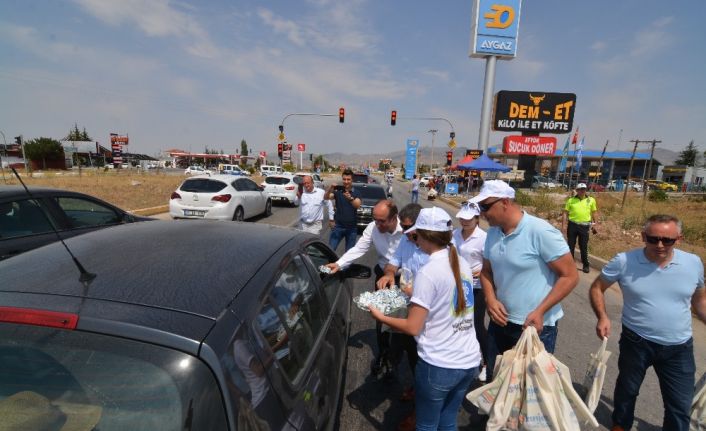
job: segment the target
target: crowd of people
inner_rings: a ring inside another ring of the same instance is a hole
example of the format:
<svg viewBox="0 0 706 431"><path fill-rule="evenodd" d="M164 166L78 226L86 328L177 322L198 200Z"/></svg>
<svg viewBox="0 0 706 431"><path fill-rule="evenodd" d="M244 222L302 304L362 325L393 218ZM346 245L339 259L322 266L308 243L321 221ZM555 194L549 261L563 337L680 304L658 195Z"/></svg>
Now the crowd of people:
<svg viewBox="0 0 706 431"><path fill-rule="evenodd" d="M595 234L598 214L595 199L586 195L586 186L578 183L575 194L565 202L566 237L546 221L529 214L515 202L515 190L502 180L485 181L478 195L463 204L456 215L461 227L454 230L451 216L439 207L421 208L415 196L413 179L412 203L399 210L392 200L382 200L373 208L373 219L358 240L349 230L360 200L350 188L350 171L343 172L343 187L330 187L319 204L325 207L327 200L336 202L329 244L335 249L342 238L346 238L346 252L328 268L334 273L345 268L373 247L377 253L375 289L384 289L399 284L398 273L404 269L413 273L413 286L404 286L411 302L404 317L391 317L371 306L369 311L376 322L377 350L370 369L375 374L395 368L405 351L414 377L414 387L406 388L401 399L414 399L414 412L400 424L399 430L454 430L462 399L475 379L491 381L496 357L513 347L526 327L534 326L547 352L555 351L560 320L565 316L560 303L578 285L579 277L573 254L578 239L583 272L590 272L587 248L589 231ZM704 287L704 267L699 257L675 248L682 237L682 223L674 216L656 215L648 218L642 231L643 247L618 254L604 266L590 287L590 301L598 320L596 332L601 339L611 334L611 324L605 308L604 291L616 282L623 293L622 328L618 366L619 373L614 395L613 431L629 430L632 426L636 399L647 369L653 366L659 380L664 402L664 430L688 430L695 370L691 321L691 309L701 321L706 322L706 295ZM478 227L481 215L490 226L487 232ZM484 323L486 314L489 318L487 329ZM383 332L383 324L393 330Z"/></svg>

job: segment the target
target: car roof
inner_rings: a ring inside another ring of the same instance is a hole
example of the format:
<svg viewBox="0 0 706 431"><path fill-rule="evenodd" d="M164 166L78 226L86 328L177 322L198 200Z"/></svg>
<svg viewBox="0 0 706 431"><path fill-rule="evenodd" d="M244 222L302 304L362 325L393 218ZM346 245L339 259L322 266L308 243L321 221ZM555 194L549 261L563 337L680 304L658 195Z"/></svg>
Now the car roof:
<svg viewBox="0 0 706 431"><path fill-rule="evenodd" d="M213 319L217 318L255 274L264 269L275 274L276 268L263 268L273 254L302 232L265 224L194 220L186 222L158 221L122 225L89 233L64 241L85 269L97 275L87 288L79 280L79 271L62 244L57 242L13 257L0 262L0 294L7 293L43 294L65 298L93 299L116 304L131 304L181 312Z"/></svg>
<svg viewBox="0 0 706 431"><path fill-rule="evenodd" d="M184 181L196 179L210 179L219 180L225 182L229 184L236 180L244 179L252 181L252 180L246 177L242 176L238 176L227 174L222 174L205 174L197 175L185 178Z"/></svg>

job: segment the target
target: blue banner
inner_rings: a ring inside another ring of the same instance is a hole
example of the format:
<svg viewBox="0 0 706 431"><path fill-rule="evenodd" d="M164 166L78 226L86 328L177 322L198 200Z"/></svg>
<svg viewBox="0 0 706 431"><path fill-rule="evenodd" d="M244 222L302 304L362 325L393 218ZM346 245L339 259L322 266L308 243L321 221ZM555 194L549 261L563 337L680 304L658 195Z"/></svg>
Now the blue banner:
<svg viewBox="0 0 706 431"><path fill-rule="evenodd" d="M406 144L405 171L405 177L407 180L411 180L416 171L417 154L419 143L419 139L407 139Z"/></svg>
<svg viewBox="0 0 706 431"><path fill-rule="evenodd" d="M579 143L577 151L576 160L576 167L575 171L578 172L580 171L582 164L582 156L584 144L584 137L582 137L580 142Z"/></svg>
<svg viewBox="0 0 706 431"><path fill-rule="evenodd" d="M566 167L570 141L568 136L562 152L562 155L559 166L558 171L562 173L565 172Z"/></svg>

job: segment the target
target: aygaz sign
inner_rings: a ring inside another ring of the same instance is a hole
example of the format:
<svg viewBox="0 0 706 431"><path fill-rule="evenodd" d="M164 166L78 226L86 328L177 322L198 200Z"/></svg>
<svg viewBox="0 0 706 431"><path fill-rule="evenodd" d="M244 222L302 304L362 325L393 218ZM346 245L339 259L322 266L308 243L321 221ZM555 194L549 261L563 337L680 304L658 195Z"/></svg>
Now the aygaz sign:
<svg viewBox="0 0 706 431"><path fill-rule="evenodd" d="M551 133L555 134L568 133L572 130L572 126L576 101L576 95L572 93L555 93L511 91L499 91L496 96L493 124L493 129L497 131L512 131L538 133Z"/></svg>

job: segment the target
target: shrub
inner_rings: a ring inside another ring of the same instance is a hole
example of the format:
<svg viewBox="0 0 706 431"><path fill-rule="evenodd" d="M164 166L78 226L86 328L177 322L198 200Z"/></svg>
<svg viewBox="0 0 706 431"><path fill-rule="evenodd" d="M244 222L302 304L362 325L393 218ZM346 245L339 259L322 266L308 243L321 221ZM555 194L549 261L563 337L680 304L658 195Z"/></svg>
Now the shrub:
<svg viewBox="0 0 706 431"><path fill-rule="evenodd" d="M667 193L663 190L657 189L655 189L649 192L648 199L652 202L663 202L667 200L668 198Z"/></svg>

